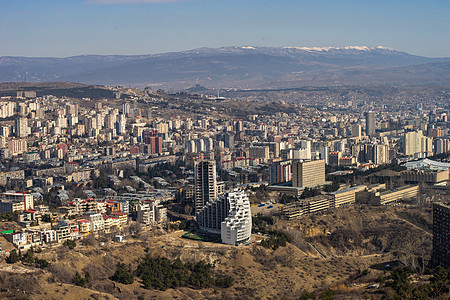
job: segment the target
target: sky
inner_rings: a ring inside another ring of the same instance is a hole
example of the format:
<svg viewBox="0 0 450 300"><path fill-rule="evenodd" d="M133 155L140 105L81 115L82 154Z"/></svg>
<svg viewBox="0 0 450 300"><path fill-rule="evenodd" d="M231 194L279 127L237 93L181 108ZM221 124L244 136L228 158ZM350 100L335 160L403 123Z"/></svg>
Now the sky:
<svg viewBox="0 0 450 300"><path fill-rule="evenodd" d="M148 54L188 50L203 47L244 46L248 45L277 47L288 46L371 46L383 46L417 55L432 57L450 57L450 0L388 0L196 0L0 0L0 56L63 57L90 54Z"/></svg>

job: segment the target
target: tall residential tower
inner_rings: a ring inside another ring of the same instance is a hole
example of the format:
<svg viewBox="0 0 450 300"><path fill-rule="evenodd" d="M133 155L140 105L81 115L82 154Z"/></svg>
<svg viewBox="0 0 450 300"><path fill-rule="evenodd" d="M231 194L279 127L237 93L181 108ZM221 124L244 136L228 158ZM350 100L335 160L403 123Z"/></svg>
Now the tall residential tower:
<svg viewBox="0 0 450 300"><path fill-rule="evenodd" d="M195 212L196 214L204 207L206 203L213 200L217 197L216 178L216 164L214 160L199 160L194 163L195 189Z"/></svg>
<svg viewBox="0 0 450 300"><path fill-rule="evenodd" d="M434 264L444 266L442 267L449 268L450 266L450 202L445 203L433 203L433 245L432 260Z"/></svg>
<svg viewBox="0 0 450 300"><path fill-rule="evenodd" d="M366 135L371 136L373 136L375 133L375 112L371 111L370 111L366 113Z"/></svg>

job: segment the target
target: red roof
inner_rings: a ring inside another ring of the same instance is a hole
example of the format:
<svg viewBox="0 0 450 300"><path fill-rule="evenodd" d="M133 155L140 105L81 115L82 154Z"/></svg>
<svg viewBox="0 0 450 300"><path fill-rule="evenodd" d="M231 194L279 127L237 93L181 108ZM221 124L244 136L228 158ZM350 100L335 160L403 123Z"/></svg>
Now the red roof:
<svg viewBox="0 0 450 300"><path fill-rule="evenodd" d="M36 212L38 210L32 209L28 209L30 210L26 210L25 212L29 213L33 213L32 214Z"/></svg>
<svg viewBox="0 0 450 300"><path fill-rule="evenodd" d="M127 215L127 213L121 212L114 212L116 213L112 213L112 215L119 215L117 216Z"/></svg>
<svg viewBox="0 0 450 300"><path fill-rule="evenodd" d="M89 223L89 221L85 219L81 219L76 221L79 223Z"/></svg>

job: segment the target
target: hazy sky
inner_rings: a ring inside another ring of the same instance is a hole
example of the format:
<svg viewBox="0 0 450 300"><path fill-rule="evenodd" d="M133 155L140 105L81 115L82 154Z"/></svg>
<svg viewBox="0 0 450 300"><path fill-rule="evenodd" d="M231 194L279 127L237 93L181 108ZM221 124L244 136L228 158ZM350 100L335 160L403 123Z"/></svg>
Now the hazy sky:
<svg viewBox="0 0 450 300"><path fill-rule="evenodd" d="M241 46L245 45L266 46L386 46L413 54L434 57L450 57L450 0L403 0L304 0L119 0L0 0L0 56L54 56L61 57L85 54L146 54L186 50L203 47Z"/></svg>

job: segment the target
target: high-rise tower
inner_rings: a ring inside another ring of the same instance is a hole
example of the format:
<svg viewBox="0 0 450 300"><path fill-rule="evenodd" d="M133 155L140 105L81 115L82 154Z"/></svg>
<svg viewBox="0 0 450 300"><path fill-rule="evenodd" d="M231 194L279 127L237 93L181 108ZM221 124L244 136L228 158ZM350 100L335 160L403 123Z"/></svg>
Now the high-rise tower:
<svg viewBox="0 0 450 300"><path fill-rule="evenodd" d="M195 213L197 214L204 206L208 201L211 201L217 197L216 178L216 164L214 160L200 160L195 162L194 166L195 186Z"/></svg>
<svg viewBox="0 0 450 300"><path fill-rule="evenodd" d="M373 136L375 133L375 112L371 111L370 111L366 113L366 134L369 136Z"/></svg>
<svg viewBox="0 0 450 300"><path fill-rule="evenodd" d="M27 137L29 133L28 120L27 118L19 118L15 120L15 134L17 138Z"/></svg>
<svg viewBox="0 0 450 300"><path fill-rule="evenodd" d="M450 202L445 203L433 203L433 245L432 260L434 264L440 265L446 268L450 268Z"/></svg>

